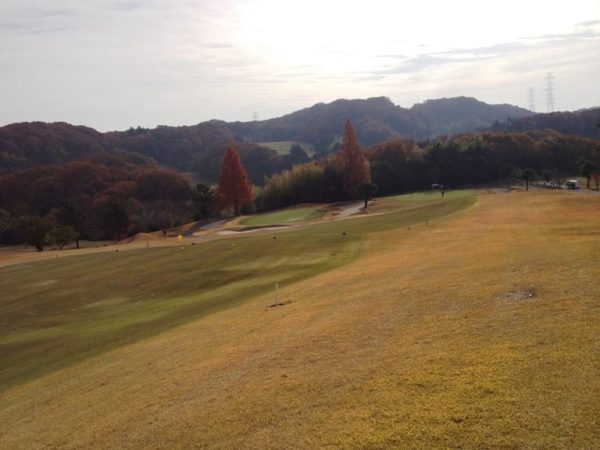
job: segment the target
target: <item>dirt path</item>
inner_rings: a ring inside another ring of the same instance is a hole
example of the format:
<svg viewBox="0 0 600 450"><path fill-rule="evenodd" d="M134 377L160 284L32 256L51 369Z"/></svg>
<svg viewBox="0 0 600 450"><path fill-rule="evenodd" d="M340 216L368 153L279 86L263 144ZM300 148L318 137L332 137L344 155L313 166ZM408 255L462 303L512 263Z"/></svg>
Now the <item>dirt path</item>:
<svg viewBox="0 0 600 450"><path fill-rule="evenodd" d="M360 201L361 202L355 202L344 206L338 211L334 211L333 215L338 218L344 218L352 215L357 214L363 209L364 202Z"/></svg>
<svg viewBox="0 0 600 450"><path fill-rule="evenodd" d="M209 223L203 222L197 222L183 235L187 238L195 237L197 233L205 231L209 231L221 228L231 219L219 219L221 220L216 220L208 222Z"/></svg>

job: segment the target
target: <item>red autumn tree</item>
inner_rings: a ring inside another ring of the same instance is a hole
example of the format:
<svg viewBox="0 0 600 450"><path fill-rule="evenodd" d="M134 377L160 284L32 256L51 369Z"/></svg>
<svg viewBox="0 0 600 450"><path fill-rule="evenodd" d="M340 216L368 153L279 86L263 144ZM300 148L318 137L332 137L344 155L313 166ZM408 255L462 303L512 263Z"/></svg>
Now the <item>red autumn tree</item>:
<svg viewBox="0 0 600 450"><path fill-rule="evenodd" d="M216 195L220 206L227 208L233 207L236 216L240 214L240 210L242 206L253 201L251 186L246 170L242 164L239 155L232 146L228 147L224 156Z"/></svg>
<svg viewBox="0 0 600 450"><path fill-rule="evenodd" d="M351 198L358 198L360 195L359 190L359 186L370 182L370 174L369 167L362 150L358 144L351 121L347 120L345 126L342 148L337 155L338 162L342 175L344 192Z"/></svg>

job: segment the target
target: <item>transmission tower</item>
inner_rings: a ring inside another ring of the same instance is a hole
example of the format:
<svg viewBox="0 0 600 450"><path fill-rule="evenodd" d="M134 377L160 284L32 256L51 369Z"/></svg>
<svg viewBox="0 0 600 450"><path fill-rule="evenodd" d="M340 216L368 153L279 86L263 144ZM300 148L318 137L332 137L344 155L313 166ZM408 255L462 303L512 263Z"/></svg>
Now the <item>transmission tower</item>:
<svg viewBox="0 0 600 450"><path fill-rule="evenodd" d="M529 87L528 90L528 94L529 110L533 112L535 112L535 91L534 87Z"/></svg>
<svg viewBox="0 0 600 450"><path fill-rule="evenodd" d="M552 73L548 73L545 78L545 89L546 93L547 113L554 112L554 80Z"/></svg>

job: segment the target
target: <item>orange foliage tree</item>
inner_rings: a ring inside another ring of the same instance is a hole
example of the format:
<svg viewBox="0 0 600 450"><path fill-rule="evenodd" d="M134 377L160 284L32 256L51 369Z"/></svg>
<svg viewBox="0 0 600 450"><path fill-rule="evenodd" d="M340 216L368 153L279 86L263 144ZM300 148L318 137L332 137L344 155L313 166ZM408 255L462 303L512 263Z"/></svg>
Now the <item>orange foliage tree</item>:
<svg viewBox="0 0 600 450"><path fill-rule="evenodd" d="M359 186L370 183L370 174L369 167L364 154L357 142L353 127L351 121L347 120L345 126L342 148L337 155L338 162L342 175L344 191L349 198L356 198L360 197Z"/></svg>
<svg viewBox="0 0 600 450"><path fill-rule="evenodd" d="M253 198L251 186L247 172L242 164L239 156L235 149L231 146L227 148L224 156L216 195L220 206L227 208L233 207L236 216L240 214L241 207L252 202Z"/></svg>

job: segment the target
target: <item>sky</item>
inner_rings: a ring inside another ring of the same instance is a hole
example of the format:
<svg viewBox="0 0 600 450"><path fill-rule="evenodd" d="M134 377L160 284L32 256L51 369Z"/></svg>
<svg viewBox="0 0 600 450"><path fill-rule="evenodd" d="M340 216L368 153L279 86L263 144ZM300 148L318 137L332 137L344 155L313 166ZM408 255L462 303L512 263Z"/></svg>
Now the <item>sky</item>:
<svg viewBox="0 0 600 450"><path fill-rule="evenodd" d="M600 105L600 0L505 0L501 2L454 0L368 0L0 0L0 125L26 121L61 121L90 126L102 131L162 125L189 125L212 119L249 121L277 117L317 103L345 99L386 96L404 108L429 99L465 95L490 103L508 103L530 108L529 88L533 90L535 111L547 112L546 75L552 73L554 110L573 110Z"/></svg>

